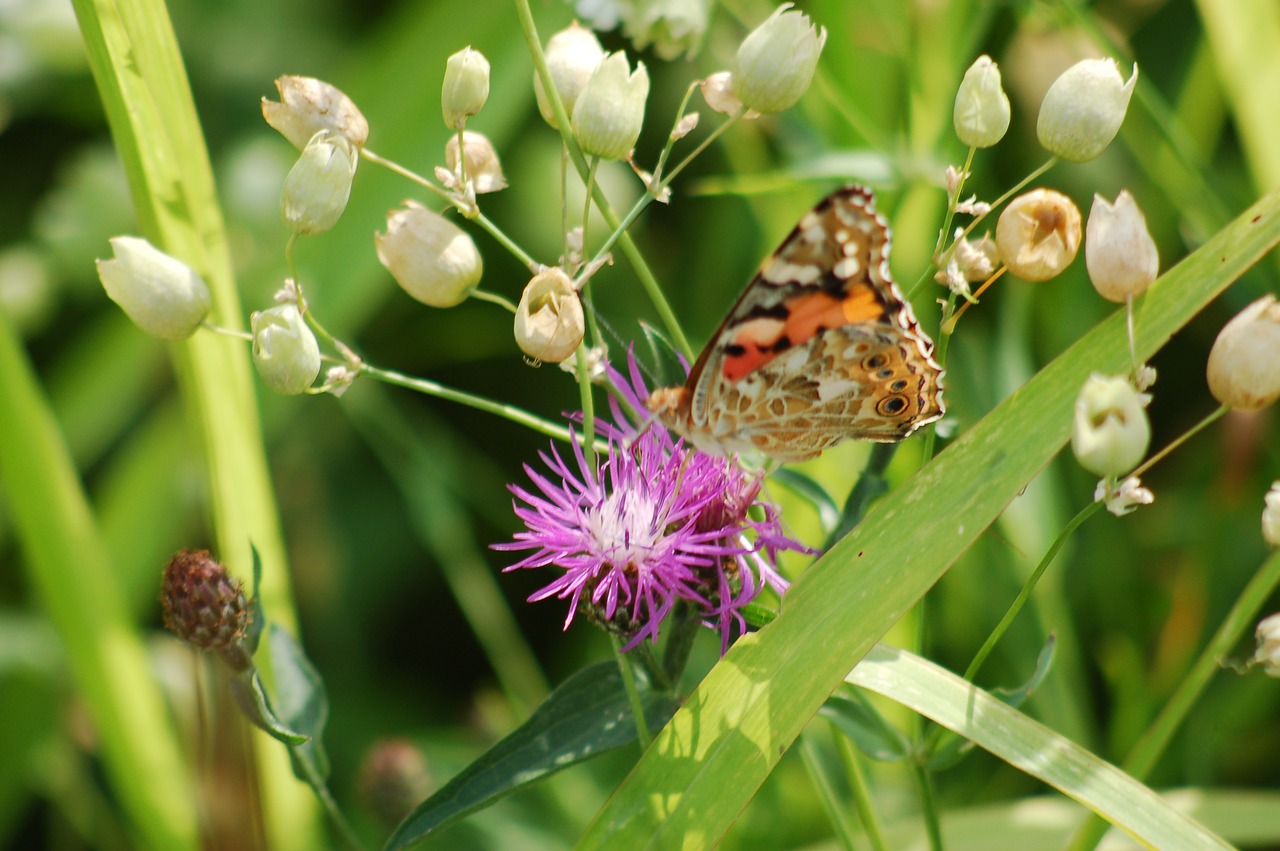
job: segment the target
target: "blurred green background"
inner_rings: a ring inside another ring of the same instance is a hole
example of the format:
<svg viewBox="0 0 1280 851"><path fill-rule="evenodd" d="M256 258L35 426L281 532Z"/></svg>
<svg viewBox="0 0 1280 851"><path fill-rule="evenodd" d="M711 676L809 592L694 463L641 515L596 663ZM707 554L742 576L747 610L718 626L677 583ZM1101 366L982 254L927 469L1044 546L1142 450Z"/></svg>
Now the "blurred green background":
<svg viewBox="0 0 1280 851"><path fill-rule="evenodd" d="M1280 80L1280 13L1273 2L1122 0L1096 3L831 1L798 4L831 33L815 84L796 110L731 130L677 182L671 205L651 207L632 230L691 338L700 346L758 263L816 198L849 179L872 183L895 229L894 272L908 287L925 272L943 209L942 168L964 157L950 130L952 94L966 66L983 51L999 61L1015 110L1010 136L976 158L971 190L990 200L1045 159L1033 129L1039 98L1053 77L1078 57L1109 54L1140 63L1140 84L1120 139L1097 161L1056 167L1041 182L1069 193L1086 213L1094 193L1136 195L1168 267L1280 179L1275 80ZM522 602L548 579L529 572L497 578L519 634L478 638L441 568L454 569L454 589L509 562L486 548L516 530L505 483L521 480L546 438L460 406L363 381L343 397L280 398L258 388L272 471L284 521L304 644L330 689L333 790L372 845L384 836L358 787L361 763L378 740L404 737L422 750L433 783L442 783L524 716L545 687L609 653L606 639L583 622L564 632L561 604ZM158 574L173 550L213 545L204 467L164 345L141 335L103 295L92 266L111 236L137 229L68 3L16 0L0 10L0 309L20 328L90 495L125 594L177 706L191 682L191 661L159 627ZM245 310L266 306L286 274L277 192L296 152L262 122L258 103L282 72L318 76L348 92L371 122L370 148L426 175L444 158L438 95L446 56L469 44L493 63L492 96L471 126L493 139L512 188L482 199L483 211L543 263L556 262L558 138L539 118L531 92L532 67L510 4L449 1L362 4L177 0L169 5L218 177ZM1228 416L1149 474L1157 503L1121 521L1098 516L1074 538L980 681L988 686L1023 682L1048 633L1058 636L1057 667L1025 710L1110 760L1124 756L1266 553L1257 525L1265 489L1280 473L1273 413ZM422 192L364 163L340 225L296 249L299 271L318 317L371 362L524 407L550 419L577 406L577 389L563 371L526 366L512 341L510 316L480 301L442 312L411 301L376 262L371 238L389 208ZM0 837L3 847L130 847L58 644L27 584L9 510L0 504ZM948 362L948 405L962 430L1114 308L1093 293L1081 263L1044 285L1002 280L962 322ZM1091 498L1094 482L1067 457L1052 465L938 586L927 605L929 656L962 670L1061 526ZM1153 787L1269 787L1280 781L1280 684L1223 670L1150 780ZM626 751L522 793L452 829L434 847L569 847L635 757ZM1203 384L1203 360L1222 322L1277 283L1273 259L1258 267L1155 357L1154 446L1169 442L1216 406ZM667 63L643 52L654 82L637 161L651 166L688 82L727 66L743 34L770 12L768 3L717 3L699 56ZM726 848L798 847L829 842L830 828L799 760L789 755L726 840ZM1042 794L1043 787L980 752L937 779L945 811ZM621 256L592 286L616 356L655 315ZM911 777L897 765L869 768L886 821L914 822ZM845 446L804 468L841 496L856 478L866 447ZM476 231L486 264L484 287L517 299L528 273ZM822 537L808 508L778 487L788 522L810 544ZM571 20L571 8L556 0L533 3L543 41ZM640 189L620 166L601 176L617 208L625 209ZM937 327L932 284L914 298L924 325ZM473 596L473 620L500 626L504 616ZM900 451L894 475L906 475L918 461L919 442ZM706 635L694 671L713 663L717 642ZM601 36L607 49L631 48L617 32ZM705 110L694 143L717 118Z"/></svg>

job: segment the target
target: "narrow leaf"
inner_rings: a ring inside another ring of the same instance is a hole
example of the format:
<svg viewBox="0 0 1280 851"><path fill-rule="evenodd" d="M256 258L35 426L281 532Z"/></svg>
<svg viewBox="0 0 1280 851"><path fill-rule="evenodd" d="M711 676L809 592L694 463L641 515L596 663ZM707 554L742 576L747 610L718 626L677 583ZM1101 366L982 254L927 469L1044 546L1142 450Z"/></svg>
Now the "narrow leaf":
<svg viewBox="0 0 1280 851"><path fill-rule="evenodd" d="M384 845L388 851L408 847L455 821L490 804L521 787L604 752L636 742L636 729L616 663L610 661L588 667L567 680L544 701L526 722L475 761L406 818ZM677 701L669 695L647 692L641 695L648 727L655 730L667 721L676 709Z"/></svg>
<svg viewBox="0 0 1280 851"><path fill-rule="evenodd" d="M1230 849L1230 845L1188 816L1182 814L1152 790L1118 768L950 672L906 651L878 644L848 676L846 681L885 695L970 740L1019 769L1047 783L1127 831L1149 848Z"/></svg>

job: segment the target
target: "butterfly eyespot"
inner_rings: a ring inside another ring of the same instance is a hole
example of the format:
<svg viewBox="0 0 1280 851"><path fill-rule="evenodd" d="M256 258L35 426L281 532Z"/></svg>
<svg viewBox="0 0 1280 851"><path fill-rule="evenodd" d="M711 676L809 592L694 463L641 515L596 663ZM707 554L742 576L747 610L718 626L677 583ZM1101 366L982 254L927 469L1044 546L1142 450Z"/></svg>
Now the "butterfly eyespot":
<svg viewBox="0 0 1280 851"><path fill-rule="evenodd" d="M906 390L909 384L909 382L905 379L900 379L889 385L889 389L894 392L901 392Z"/></svg>
<svg viewBox="0 0 1280 851"><path fill-rule="evenodd" d="M879 414L886 417L896 417L905 411L909 407L908 402L905 397L898 395L893 396L888 396L880 400L876 405L876 409Z"/></svg>
<svg viewBox="0 0 1280 851"><path fill-rule="evenodd" d="M879 379L888 379L894 375L894 370L888 366L879 370L876 374Z"/></svg>
<svg viewBox="0 0 1280 851"><path fill-rule="evenodd" d="M863 363L863 368L869 372L878 370L888 365L888 357L884 353L880 353L865 359Z"/></svg>

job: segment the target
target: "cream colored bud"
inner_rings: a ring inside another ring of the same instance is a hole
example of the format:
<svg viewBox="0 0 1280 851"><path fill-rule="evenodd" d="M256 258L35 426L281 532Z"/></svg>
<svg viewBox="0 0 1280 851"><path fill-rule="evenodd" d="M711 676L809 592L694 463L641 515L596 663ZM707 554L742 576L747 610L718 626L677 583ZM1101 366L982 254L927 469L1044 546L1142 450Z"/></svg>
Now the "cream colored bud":
<svg viewBox="0 0 1280 851"><path fill-rule="evenodd" d="M654 53L663 60L673 60L684 54L691 56L696 53L708 24L710 0L635 0L627 17L624 32L638 50L642 50L652 44Z"/></svg>
<svg viewBox="0 0 1280 851"><path fill-rule="evenodd" d="M606 159L621 160L627 159L639 135L644 119L645 105L649 90L649 77L644 64L638 62L635 72L631 71L625 54L617 52L608 56L600 63L577 99L572 117L573 132L586 153Z"/></svg>
<svg viewBox="0 0 1280 851"><path fill-rule="evenodd" d="M1208 387L1219 402L1230 407L1245 410L1257 410L1268 406L1280 398L1280 305L1274 295L1268 294L1254 302L1226 324L1218 335L1210 352L1207 367Z"/></svg>
<svg viewBox="0 0 1280 851"><path fill-rule="evenodd" d="M150 335L166 341L182 340L191 336L208 314L211 303L209 291L201 277L186 264L152 246L146 239L121 235L110 240L114 255L113 259L96 261L99 277L108 295L127 314L134 324Z"/></svg>
<svg viewBox="0 0 1280 851"><path fill-rule="evenodd" d="M572 118L577 99L591 76L604 57L605 53L594 33L575 22L552 37L544 50L549 73L567 115ZM535 93L540 112L546 121L554 128L559 128L539 76L535 73Z"/></svg>
<svg viewBox="0 0 1280 851"><path fill-rule="evenodd" d="M559 363L572 356L582 342L585 332L585 320L581 301L569 278L562 269L556 267L539 272L527 285L520 300L514 324L514 333L518 345L523 352L535 361Z"/></svg>
<svg viewBox="0 0 1280 851"><path fill-rule="evenodd" d="M997 64L984 54L978 58L966 72L957 92L953 110L953 122L957 136L967 146L981 148L993 146L1003 138L1009 126L1011 115L1010 102L1002 87L1001 77Z"/></svg>
<svg viewBox="0 0 1280 851"><path fill-rule="evenodd" d="M1044 281L1056 276L1074 260L1079 247L1081 232L1081 217L1078 209L1068 196L1050 189L1039 188L1017 197L1006 206L997 223L995 242L1000 256L1011 273L1028 281Z"/></svg>
<svg viewBox="0 0 1280 851"><path fill-rule="evenodd" d="M1275 481L1265 497L1265 506L1262 516L1262 530L1264 539L1269 546L1275 548L1280 546L1280 481Z"/></svg>
<svg viewBox="0 0 1280 851"><path fill-rule="evenodd" d="M1095 158L1112 142L1122 125L1138 77L1138 67L1135 63L1129 81L1123 80L1117 61L1109 59L1082 59L1057 78L1046 93L1041 105L1037 125L1038 137L1042 146L1055 155L1072 162L1082 162Z"/></svg>
<svg viewBox="0 0 1280 851"><path fill-rule="evenodd" d="M1144 216L1131 194L1125 189L1117 197L1113 205L1096 193L1086 226L1085 249L1086 266L1095 289L1106 299L1121 303L1144 292L1157 277L1159 270L1159 260L1156 246L1147 228Z"/></svg>
<svg viewBox="0 0 1280 851"><path fill-rule="evenodd" d="M314 234L328 230L339 220L348 201L358 159L348 140L327 130L321 130L314 135L285 179L281 197L281 216L296 234Z"/></svg>
<svg viewBox="0 0 1280 851"><path fill-rule="evenodd" d="M367 141L369 130L367 121L349 97L335 87L316 78L286 75L275 80L280 99L279 103L262 98L262 110L265 120L300 150L304 148L317 131L327 129L346 138L358 152Z"/></svg>
<svg viewBox="0 0 1280 851"><path fill-rule="evenodd" d="M734 93L746 106L762 114L781 112L796 104L810 85L827 36L826 28L815 28L805 14L791 10L792 3L784 3L764 22L745 38L738 50L731 70Z"/></svg>
<svg viewBox="0 0 1280 851"><path fill-rule="evenodd" d="M488 99L490 84L490 64L480 52L467 47L448 57L442 88L441 104L444 121L449 128L457 130L464 126L467 118L478 114Z"/></svg>
<svg viewBox="0 0 1280 851"><path fill-rule="evenodd" d="M720 71L711 75L702 82L700 86L703 97L710 108L715 112L727 115L734 115L743 109L743 102L734 94L732 76L729 71ZM758 117L759 113L750 112L748 117Z"/></svg>
<svg viewBox="0 0 1280 851"><path fill-rule="evenodd" d="M1150 441L1150 427L1145 408L1151 397L1135 390L1124 377L1094 374L1087 379L1076 401L1072 439L1072 450L1082 467L1099 476L1119 476L1132 470L1144 457Z"/></svg>
<svg viewBox="0 0 1280 851"><path fill-rule="evenodd" d="M321 359L316 338L295 304L287 303L251 314L251 325L253 340L253 358L256 370L265 383L276 392L287 395L301 394L310 388L320 371Z"/></svg>
<svg viewBox="0 0 1280 851"><path fill-rule="evenodd" d="M463 161L466 177L472 184L477 194L491 193L506 188L507 184L496 152L490 140L482 134L467 130L463 134ZM458 135L450 135L445 152L447 165L450 172L456 174L458 169Z"/></svg>
<svg viewBox="0 0 1280 851"><path fill-rule="evenodd" d="M1276 613L1265 618L1257 624L1255 635L1258 646L1252 661L1264 666L1264 671L1268 676L1280 678L1280 613Z"/></svg>
<svg viewBox="0 0 1280 851"><path fill-rule="evenodd" d="M443 308L457 305L466 299L481 279L483 268L480 255L470 236L448 220L413 201L406 201L404 209L391 211L387 218L387 232L375 234L376 251L380 261L409 295L430 306Z"/></svg>

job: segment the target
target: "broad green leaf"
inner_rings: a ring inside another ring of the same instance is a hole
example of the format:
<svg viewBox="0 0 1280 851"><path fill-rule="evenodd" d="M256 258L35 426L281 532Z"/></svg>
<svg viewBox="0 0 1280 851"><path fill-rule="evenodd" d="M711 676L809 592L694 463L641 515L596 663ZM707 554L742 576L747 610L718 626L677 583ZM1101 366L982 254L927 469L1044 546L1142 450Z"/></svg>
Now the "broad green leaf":
<svg viewBox="0 0 1280 851"><path fill-rule="evenodd" d="M1177 811L1158 794L1118 768L968 682L929 661L899 649L876 645L846 678L848 682L885 695L970 740L1019 769L1048 784L1124 829L1149 847L1164 849L1227 849L1232 847L1199 823Z"/></svg>
<svg viewBox="0 0 1280 851"><path fill-rule="evenodd" d="M514 790L604 752L636 742L636 730L616 662L599 663L580 671L556 689L525 723L475 761L408 816L384 845L387 850L408 847L460 818L492 804ZM675 698L648 691L642 695L647 723L652 730L665 722L677 708Z"/></svg>
<svg viewBox="0 0 1280 851"><path fill-rule="evenodd" d="M900 619L1061 449L1069 437L1075 395L1090 371L1121 372L1129 368L1124 313L1119 310L1092 330L894 491L874 505L856 529L802 575L783 600L781 615L765 629L742 638L705 678L602 809L581 840L582 847L637 848L709 846L721 838L797 735L843 678L890 627ZM1138 357L1148 358L1213 298L1280 241L1280 192L1263 198L1163 276L1136 305L1136 349Z"/></svg>
<svg viewBox="0 0 1280 851"><path fill-rule="evenodd" d="M252 669L232 678L230 685L232 697L248 721L282 743L291 747L300 745L309 740L307 736L292 729L278 717L256 669Z"/></svg>

